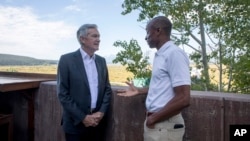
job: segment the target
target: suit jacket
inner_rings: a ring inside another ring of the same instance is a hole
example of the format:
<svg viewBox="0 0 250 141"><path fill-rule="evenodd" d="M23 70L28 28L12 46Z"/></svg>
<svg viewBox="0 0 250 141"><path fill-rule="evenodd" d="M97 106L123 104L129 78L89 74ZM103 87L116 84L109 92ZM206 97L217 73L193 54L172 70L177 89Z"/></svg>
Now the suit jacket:
<svg viewBox="0 0 250 141"><path fill-rule="evenodd" d="M85 128L82 122L86 115L90 114L91 108L91 97L89 85L85 69L80 50L63 55L61 57L59 61L58 67L57 80L57 92L59 100L63 108L63 112L62 121L63 128L66 133L79 133ZM95 112L99 111L104 113L104 115L106 114L110 104L112 90L109 82L108 71L105 59L97 54L95 60L96 65L98 74L98 95L96 107Z"/></svg>

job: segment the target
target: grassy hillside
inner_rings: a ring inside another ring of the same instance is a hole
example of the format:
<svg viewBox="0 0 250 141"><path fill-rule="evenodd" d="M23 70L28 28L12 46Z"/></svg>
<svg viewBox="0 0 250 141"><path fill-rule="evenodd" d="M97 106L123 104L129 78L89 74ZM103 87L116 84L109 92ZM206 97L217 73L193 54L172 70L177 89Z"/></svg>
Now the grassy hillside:
<svg viewBox="0 0 250 141"><path fill-rule="evenodd" d="M6 54L0 54L0 64L1 66L5 66L22 65L26 65L30 66L35 65L44 65L53 64L57 64L57 61L55 60L45 60L37 59L29 57L23 56L14 55Z"/></svg>

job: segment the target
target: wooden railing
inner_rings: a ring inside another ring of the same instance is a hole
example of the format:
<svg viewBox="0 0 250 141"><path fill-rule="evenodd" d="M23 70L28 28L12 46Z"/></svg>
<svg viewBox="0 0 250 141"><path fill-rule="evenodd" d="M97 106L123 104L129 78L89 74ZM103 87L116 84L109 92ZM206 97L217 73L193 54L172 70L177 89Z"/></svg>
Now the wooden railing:
<svg viewBox="0 0 250 141"><path fill-rule="evenodd" d="M233 124L250 124L250 95L237 94L221 93L211 92L191 91L191 105L184 110L183 114L186 124L186 132L184 137L184 141L229 141L229 126ZM124 87L112 86L113 94L111 107L109 115L109 121L107 131L107 141L143 141L143 124L145 117L145 100L146 96L122 97L116 95L115 91ZM35 141L44 141L48 140L55 141L64 141L60 125L62 110L56 95L56 82L43 82L40 86L39 91L36 96L35 119Z"/></svg>
<svg viewBox="0 0 250 141"><path fill-rule="evenodd" d="M43 76L41 80L34 79L34 84L30 83L29 87L17 87L21 90L15 89L11 89L16 86L12 85L8 91L1 91L0 96L0 113L13 114L13 141L64 141L64 135L60 124L61 120L62 109L56 94L56 85L55 76L51 76L47 77ZM184 141L229 141L229 126L235 124L250 124L250 95L244 94L219 93L215 92L211 92L191 91L191 105L183 111L183 115L186 125L186 132L184 136ZM145 95L132 97L120 97L116 95L115 90L127 87L112 86L113 92L111 105L109 113L109 121L107 129L106 138L107 141L143 141L143 124L145 117ZM11 84L3 83L0 72L0 86L5 88ZM30 79L35 77L28 76ZM15 84L20 86L19 82ZM37 85L37 80L40 83ZM15 77L19 79L21 77Z"/></svg>

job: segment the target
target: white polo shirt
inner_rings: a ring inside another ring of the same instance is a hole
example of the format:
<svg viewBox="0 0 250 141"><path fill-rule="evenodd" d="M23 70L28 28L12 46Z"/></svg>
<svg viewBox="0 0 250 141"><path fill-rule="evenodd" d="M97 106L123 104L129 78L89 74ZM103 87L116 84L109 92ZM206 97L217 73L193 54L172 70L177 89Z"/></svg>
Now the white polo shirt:
<svg viewBox="0 0 250 141"><path fill-rule="evenodd" d="M188 57L184 51L182 50L171 41L168 41L156 52L153 63L152 76L150 82L148 94L146 100L146 105L147 111L152 112L156 112L160 110L162 108L174 97L174 93L173 88L178 86L185 85L191 85L191 81L189 67L189 61Z"/></svg>

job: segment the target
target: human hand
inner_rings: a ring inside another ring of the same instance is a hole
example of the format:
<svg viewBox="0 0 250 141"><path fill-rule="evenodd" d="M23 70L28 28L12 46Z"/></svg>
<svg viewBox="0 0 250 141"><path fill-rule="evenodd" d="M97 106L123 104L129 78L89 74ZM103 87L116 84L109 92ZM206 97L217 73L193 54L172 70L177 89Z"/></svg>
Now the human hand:
<svg viewBox="0 0 250 141"><path fill-rule="evenodd" d="M124 82L130 87L128 89L124 90L119 90L115 91L117 92L117 95L122 96L128 97L138 95L136 94L140 94L139 93L138 89L133 85L135 84L128 82Z"/></svg>
<svg viewBox="0 0 250 141"><path fill-rule="evenodd" d="M151 116L152 115L148 116L146 122L146 126L151 129L154 129L155 127L154 123L151 117Z"/></svg>
<svg viewBox="0 0 250 141"><path fill-rule="evenodd" d="M98 123L94 116L92 115L86 115L86 116L82 122L86 127L94 126L92 127L94 127L98 125Z"/></svg>
<svg viewBox="0 0 250 141"><path fill-rule="evenodd" d="M104 115L104 113L100 112L96 112L92 114L93 117L97 123L99 123L103 117Z"/></svg>

